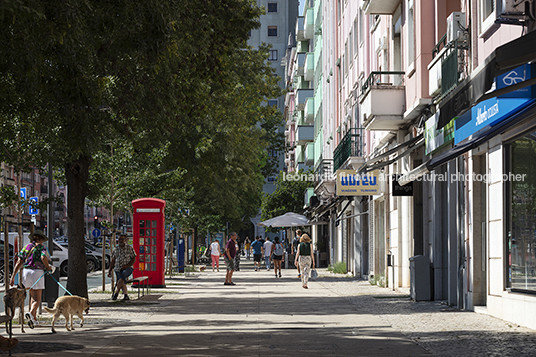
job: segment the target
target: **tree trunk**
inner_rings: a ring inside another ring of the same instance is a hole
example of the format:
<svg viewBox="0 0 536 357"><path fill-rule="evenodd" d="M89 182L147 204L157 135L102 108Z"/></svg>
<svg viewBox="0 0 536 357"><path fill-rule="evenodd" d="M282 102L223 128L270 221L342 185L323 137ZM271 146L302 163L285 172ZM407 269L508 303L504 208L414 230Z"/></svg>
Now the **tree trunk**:
<svg viewBox="0 0 536 357"><path fill-rule="evenodd" d="M87 157L82 157L64 166L67 184L67 210L68 220L67 224L68 230L68 273L67 290L73 294L83 297L88 297L87 279L87 265L84 241L84 213L85 199L88 192L88 187L89 169L91 162L91 158Z"/></svg>
<svg viewBox="0 0 536 357"><path fill-rule="evenodd" d="M198 227L196 224L194 227L192 238L192 244L193 246L192 251L194 252L192 255L192 265L194 265L195 266L197 262L197 235Z"/></svg>

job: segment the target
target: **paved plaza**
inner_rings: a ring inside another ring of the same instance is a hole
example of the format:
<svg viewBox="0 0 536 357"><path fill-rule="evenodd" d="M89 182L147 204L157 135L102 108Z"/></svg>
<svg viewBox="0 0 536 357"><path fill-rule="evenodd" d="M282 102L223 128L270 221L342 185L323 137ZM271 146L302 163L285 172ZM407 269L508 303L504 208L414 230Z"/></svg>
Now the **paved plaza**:
<svg viewBox="0 0 536 357"><path fill-rule="evenodd" d="M309 283L309 289L303 289L294 269L283 270L283 278L275 278L273 271L262 270L255 272L251 261L242 260L241 270L234 275L235 286L223 286L225 271L213 272L210 268L203 272L176 275L166 280L166 288L153 288L150 294L138 299L135 292L131 293L131 301L111 301L109 294L91 292L92 307L83 327L75 323L75 331L65 331L63 318L56 325L57 334L50 333L50 314L44 313L41 317L43 325L21 335L19 327L14 327L15 337L19 338L19 344L11 353L16 356L260 356L536 356L536 331L517 326L481 313L459 311L440 302L412 302L405 291L393 291L351 278L338 276L321 269L319 278Z"/></svg>

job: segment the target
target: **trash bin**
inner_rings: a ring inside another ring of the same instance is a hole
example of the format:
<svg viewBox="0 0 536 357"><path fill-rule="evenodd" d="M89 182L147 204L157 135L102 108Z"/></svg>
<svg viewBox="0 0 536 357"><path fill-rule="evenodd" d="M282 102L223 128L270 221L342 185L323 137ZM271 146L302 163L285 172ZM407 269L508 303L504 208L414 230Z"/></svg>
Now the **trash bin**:
<svg viewBox="0 0 536 357"><path fill-rule="evenodd" d="M409 258L410 262L410 294L412 299L416 301L427 301L431 300L431 293L430 270L430 265L428 257L422 255L418 255Z"/></svg>
<svg viewBox="0 0 536 357"><path fill-rule="evenodd" d="M59 293L59 287L58 283L60 278L60 269L56 268L55 272L51 275L46 273L43 278L45 279L45 287L42 298L42 301L47 303L47 307L53 307L54 303L58 297Z"/></svg>
<svg viewBox="0 0 536 357"><path fill-rule="evenodd" d="M185 254L185 240L181 238L179 238L177 244L177 256L178 272L182 273L184 272L185 260L184 258Z"/></svg>

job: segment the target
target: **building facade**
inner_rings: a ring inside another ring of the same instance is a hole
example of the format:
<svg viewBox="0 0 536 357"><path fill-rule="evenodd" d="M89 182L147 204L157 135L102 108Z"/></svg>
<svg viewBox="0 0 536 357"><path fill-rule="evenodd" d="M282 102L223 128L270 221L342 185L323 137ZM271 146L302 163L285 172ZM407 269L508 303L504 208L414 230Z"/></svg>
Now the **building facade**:
<svg viewBox="0 0 536 357"><path fill-rule="evenodd" d="M313 156L315 172L327 171L333 175L317 176L316 187L304 201L310 220L326 223L310 227L313 238L321 246L330 264L344 262L349 272L383 286L407 290L415 300L442 300L461 309L484 310L497 317L536 329L529 312L536 312L536 264L535 189L534 172L536 167L533 134L536 129L536 117L534 68L536 35L533 15L536 10L535 1L461 0L315 0L305 2L304 21L311 10L314 20L314 51L321 49L314 67L313 99L314 149L319 151ZM344 194L336 189L345 184L335 173L351 169L358 179L370 174L379 179L379 192L371 195Z"/></svg>

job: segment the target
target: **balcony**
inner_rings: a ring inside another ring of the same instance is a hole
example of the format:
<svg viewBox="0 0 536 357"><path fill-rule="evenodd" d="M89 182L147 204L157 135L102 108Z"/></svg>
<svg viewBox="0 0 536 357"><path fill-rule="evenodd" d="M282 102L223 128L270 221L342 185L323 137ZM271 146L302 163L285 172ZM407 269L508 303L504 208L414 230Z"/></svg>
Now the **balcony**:
<svg viewBox="0 0 536 357"><path fill-rule="evenodd" d="M296 66L297 70L295 76L303 76L304 74L304 69L306 57L306 53L298 53L296 59Z"/></svg>
<svg viewBox="0 0 536 357"><path fill-rule="evenodd" d="M355 170L364 163L363 152L363 128L351 128L346 134L334 151L333 168L334 172L340 168L352 166Z"/></svg>
<svg viewBox="0 0 536 357"><path fill-rule="evenodd" d="M297 18L296 25L295 34L296 32L296 40L298 41L302 41L306 40L305 35L305 25L304 18L305 17L301 16Z"/></svg>
<svg viewBox="0 0 536 357"><path fill-rule="evenodd" d="M309 207L310 205L311 196L312 198L314 195L314 188L310 187L312 188L307 188L304 193L304 206Z"/></svg>
<svg viewBox="0 0 536 357"><path fill-rule="evenodd" d="M307 81L312 81L314 78L314 53L310 52L306 54L306 57L304 65L304 79Z"/></svg>
<svg viewBox="0 0 536 357"><path fill-rule="evenodd" d="M322 156L318 161L317 165L314 172L317 179L315 188L314 190L316 195L320 198L327 198L334 195L336 191L335 188L336 183L333 168L334 168L332 159L322 159Z"/></svg>
<svg viewBox="0 0 536 357"><path fill-rule="evenodd" d="M403 125L409 122L411 119L404 119L405 103L405 99L404 72L372 72L362 86L360 101L366 130L397 130Z"/></svg>
<svg viewBox="0 0 536 357"><path fill-rule="evenodd" d="M305 123L310 124L314 124L314 110L315 112L314 103L314 97L308 97L306 100L304 111L305 119Z"/></svg>
<svg viewBox="0 0 536 357"><path fill-rule="evenodd" d="M305 164L309 165L313 165L314 163L314 144L313 142L306 144L305 155Z"/></svg>
<svg viewBox="0 0 536 357"><path fill-rule="evenodd" d="M305 39L313 39L314 35L314 9L312 8L308 8L305 15L304 22L305 29L304 34Z"/></svg>
<svg viewBox="0 0 536 357"><path fill-rule="evenodd" d="M304 110L307 98L313 97L314 95L314 90L312 89L299 89L298 91L297 89L296 102L296 106L297 110Z"/></svg>
<svg viewBox="0 0 536 357"><path fill-rule="evenodd" d="M298 145L304 145L310 142L314 142L314 126L312 125L298 125L296 133L296 140Z"/></svg>
<svg viewBox="0 0 536 357"><path fill-rule="evenodd" d="M464 57L464 53L461 51L466 51L467 47L462 43L457 41L453 41L447 44L447 35L446 33L438 43L437 43L432 52L433 59L428 66L429 74L429 93L431 97L438 97L442 98L452 91L457 85L463 74L460 70L460 67L463 71L463 66L459 66L459 59Z"/></svg>
<svg viewBox="0 0 536 357"><path fill-rule="evenodd" d="M389 15L393 14L401 0L369 0L364 4L363 9L366 15L386 14Z"/></svg>

